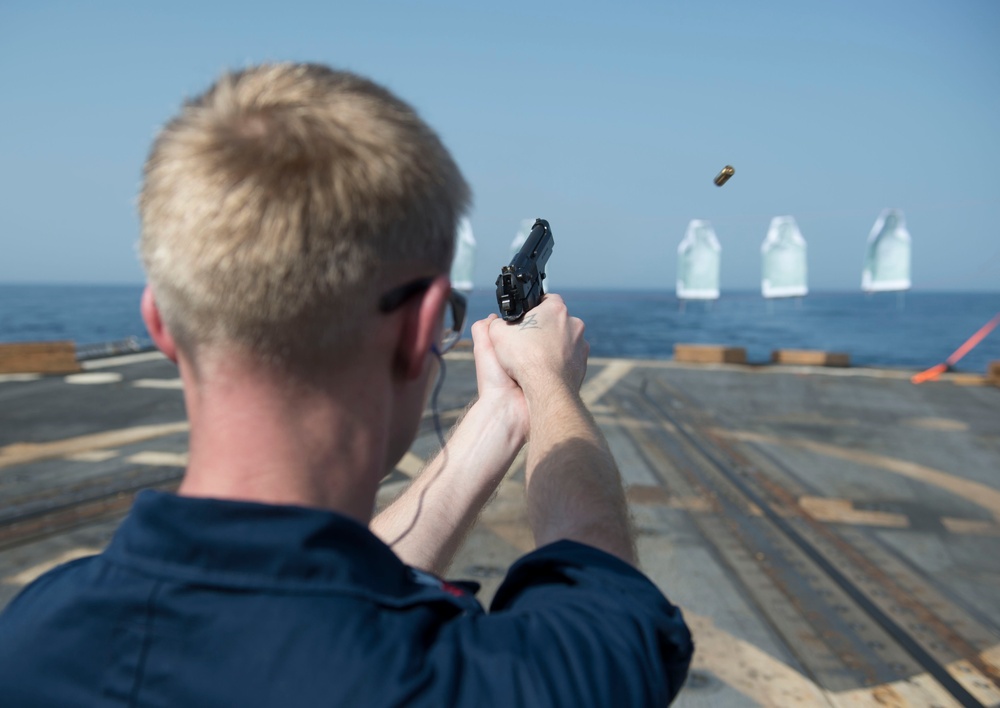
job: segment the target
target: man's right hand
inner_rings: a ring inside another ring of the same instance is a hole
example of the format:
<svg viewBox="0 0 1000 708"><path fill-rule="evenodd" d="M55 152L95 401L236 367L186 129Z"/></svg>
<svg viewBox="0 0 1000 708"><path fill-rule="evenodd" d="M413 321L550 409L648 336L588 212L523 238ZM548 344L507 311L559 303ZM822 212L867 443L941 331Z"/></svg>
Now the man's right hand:
<svg viewBox="0 0 1000 708"><path fill-rule="evenodd" d="M562 389L573 394L578 393L586 372L589 345L584 338L584 324L580 319L570 316L562 297L548 293L538 306L532 309L518 322L510 323L498 318L489 322L489 334L497 360L511 378L520 386L529 402L541 396L548 396Z"/></svg>

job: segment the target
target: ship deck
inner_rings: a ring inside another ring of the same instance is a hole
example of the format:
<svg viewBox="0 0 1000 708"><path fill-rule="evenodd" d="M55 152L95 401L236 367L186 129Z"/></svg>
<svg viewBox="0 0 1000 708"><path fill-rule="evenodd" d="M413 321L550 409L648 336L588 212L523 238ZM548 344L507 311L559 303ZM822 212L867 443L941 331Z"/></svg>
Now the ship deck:
<svg viewBox="0 0 1000 708"><path fill-rule="evenodd" d="M592 359L582 395L608 439L626 482L643 569L686 614L698 645L694 668L677 706L803 705L1000 705L1000 390L960 376L914 387L904 371L682 365L667 361ZM175 488L185 467L188 433L177 370L159 355L151 353L87 362L84 373L66 377L0 376L0 606L46 568L104 547L140 488ZM454 562L449 576L482 582L481 600L487 605L510 562L533 546L523 504L523 468L519 459ZM444 424L454 422L476 391L471 354L466 350L448 355L448 374L440 402ZM379 491L380 506L400 492L438 445L429 414L424 417L418 439Z"/></svg>

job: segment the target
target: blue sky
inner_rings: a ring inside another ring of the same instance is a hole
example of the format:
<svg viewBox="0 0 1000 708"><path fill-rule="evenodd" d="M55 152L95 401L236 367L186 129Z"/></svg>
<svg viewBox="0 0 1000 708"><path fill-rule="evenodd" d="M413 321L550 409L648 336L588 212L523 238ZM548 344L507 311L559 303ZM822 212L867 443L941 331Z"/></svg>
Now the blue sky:
<svg viewBox="0 0 1000 708"><path fill-rule="evenodd" d="M558 286L674 288L677 246L691 218L711 220L722 244L722 289L755 288L760 278L760 246L772 216L793 214L808 242L811 288L857 290L868 232L883 207L903 208L913 240L914 288L1000 290L1000 200L997 183L1000 149L1000 3L993 0L839 2L504 2L87 3L11 2L0 6L0 282L142 282L134 247L138 229L134 205L143 160L158 127L173 114L183 98L205 89L223 69L268 60L313 60L356 71L379 81L414 105L450 147L474 189L473 227L479 244L476 285L491 287L522 218L549 218L557 242L551 264ZM725 163L736 167L736 176L721 190L711 180Z"/></svg>

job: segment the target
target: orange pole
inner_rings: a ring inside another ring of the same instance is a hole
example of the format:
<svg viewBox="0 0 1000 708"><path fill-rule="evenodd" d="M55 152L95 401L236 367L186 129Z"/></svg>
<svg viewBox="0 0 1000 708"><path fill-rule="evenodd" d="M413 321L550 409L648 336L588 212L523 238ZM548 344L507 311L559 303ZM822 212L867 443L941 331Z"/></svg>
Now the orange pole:
<svg viewBox="0 0 1000 708"><path fill-rule="evenodd" d="M951 366L955 364L984 339L1000 322L1000 312L975 333L943 362L911 377L911 383L919 384L929 380L935 380Z"/></svg>
<svg viewBox="0 0 1000 708"><path fill-rule="evenodd" d="M1000 321L1000 313L999 313L981 328L950 356L946 361L947 364L952 365L962 358L994 329Z"/></svg>
<svg viewBox="0 0 1000 708"><path fill-rule="evenodd" d="M911 377L911 383L919 384L929 380L936 380L943 373L947 371L947 364L942 363L930 368Z"/></svg>

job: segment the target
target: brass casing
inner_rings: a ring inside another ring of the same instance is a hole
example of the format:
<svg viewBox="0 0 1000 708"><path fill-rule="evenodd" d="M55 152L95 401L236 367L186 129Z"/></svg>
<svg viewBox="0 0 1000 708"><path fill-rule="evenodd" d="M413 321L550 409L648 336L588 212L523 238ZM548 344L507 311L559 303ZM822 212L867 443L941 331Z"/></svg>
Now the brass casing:
<svg viewBox="0 0 1000 708"><path fill-rule="evenodd" d="M728 179L734 175L735 171L733 167L727 164L714 179L715 184L720 187L725 184Z"/></svg>

